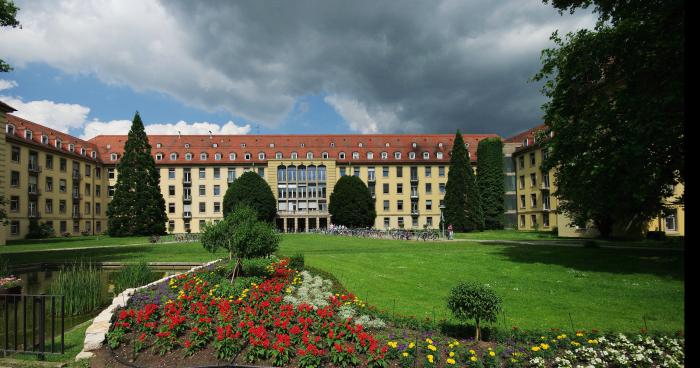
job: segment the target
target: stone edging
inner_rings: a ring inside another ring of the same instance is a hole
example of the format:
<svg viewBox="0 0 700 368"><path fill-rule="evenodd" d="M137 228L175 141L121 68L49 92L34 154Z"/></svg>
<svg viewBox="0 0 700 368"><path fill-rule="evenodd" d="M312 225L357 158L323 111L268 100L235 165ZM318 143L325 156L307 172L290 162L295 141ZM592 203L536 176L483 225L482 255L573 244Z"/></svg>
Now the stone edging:
<svg viewBox="0 0 700 368"><path fill-rule="evenodd" d="M146 285L135 288L126 289L112 300L112 303L97 316L86 330L83 349L76 357L75 360L90 358L95 355L92 351L101 348L109 329L113 313L118 308L125 306L130 298L136 291L165 282L172 278L182 273L170 275ZM209 266L221 261L221 258L202 265L194 267L183 273L190 273Z"/></svg>

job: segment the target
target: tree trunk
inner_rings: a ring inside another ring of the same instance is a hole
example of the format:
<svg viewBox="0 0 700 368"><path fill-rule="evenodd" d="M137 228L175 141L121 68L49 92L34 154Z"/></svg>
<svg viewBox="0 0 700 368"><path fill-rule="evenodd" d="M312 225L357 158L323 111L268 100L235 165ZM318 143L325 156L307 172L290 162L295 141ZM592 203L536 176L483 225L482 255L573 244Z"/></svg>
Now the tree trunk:
<svg viewBox="0 0 700 368"><path fill-rule="evenodd" d="M477 318L476 321L476 335L475 339L477 342L480 341L481 335L480 326L480 322Z"/></svg>

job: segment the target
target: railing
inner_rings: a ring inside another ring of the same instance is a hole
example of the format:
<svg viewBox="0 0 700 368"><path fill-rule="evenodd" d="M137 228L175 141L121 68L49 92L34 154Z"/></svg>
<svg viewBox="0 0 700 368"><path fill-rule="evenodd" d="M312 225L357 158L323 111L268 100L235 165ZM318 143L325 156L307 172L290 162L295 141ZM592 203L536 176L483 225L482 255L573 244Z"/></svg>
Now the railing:
<svg viewBox="0 0 700 368"><path fill-rule="evenodd" d="M183 196L183 201L187 202L191 202L192 200L192 196Z"/></svg>
<svg viewBox="0 0 700 368"><path fill-rule="evenodd" d="M38 195L40 194L40 190L39 190L37 185L30 185L28 188L28 194L31 195Z"/></svg>
<svg viewBox="0 0 700 368"><path fill-rule="evenodd" d="M76 180L82 179L81 178L81 173L78 171L73 171L72 174L72 178Z"/></svg>
<svg viewBox="0 0 700 368"><path fill-rule="evenodd" d="M36 164L29 163L28 170L33 173L38 173L42 172L42 171L41 167Z"/></svg>
<svg viewBox="0 0 700 368"><path fill-rule="evenodd" d="M0 335L3 339L1 349L3 353L29 353L38 355L40 360L47 354L63 354L65 346L64 341L64 329L65 306L64 297L60 295L0 294L0 306L2 310L1 314L4 320L1 325L3 329ZM60 347L56 341L56 337L60 337ZM60 331L57 336L58 327ZM47 316L49 320L47 326Z"/></svg>
<svg viewBox="0 0 700 368"><path fill-rule="evenodd" d="M192 213L190 212L184 212L183 214L183 218L190 218L192 217Z"/></svg>
<svg viewBox="0 0 700 368"><path fill-rule="evenodd" d="M413 199L417 199L418 197L418 191L411 191L410 197Z"/></svg>
<svg viewBox="0 0 700 368"><path fill-rule="evenodd" d="M29 210L28 214L28 218L40 218L40 212L36 210Z"/></svg>
<svg viewBox="0 0 700 368"><path fill-rule="evenodd" d="M417 209L411 209L411 215L415 216L419 215L419 210Z"/></svg>
<svg viewBox="0 0 700 368"><path fill-rule="evenodd" d="M542 184L541 182L541 189L544 190L549 190L550 188L550 184L548 183L543 182Z"/></svg>
<svg viewBox="0 0 700 368"><path fill-rule="evenodd" d="M410 181L416 181L420 180L418 178L418 176L413 176L413 174L410 178Z"/></svg>
<svg viewBox="0 0 700 368"><path fill-rule="evenodd" d="M192 183L191 178L192 177L185 176L183 179L183 184L190 184Z"/></svg>
<svg viewBox="0 0 700 368"><path fill-rule="evenodd" d="M79 212L73 212L72 214L72 218L74 219L78 219L81 218L81 213Z"/></svg>
<svg viewBox="0 0 700 368"><path fill-rule="evenodd" d="M376 180L376 176L374 175L369 175L368 178L368 182L375 182Z"/></svg>

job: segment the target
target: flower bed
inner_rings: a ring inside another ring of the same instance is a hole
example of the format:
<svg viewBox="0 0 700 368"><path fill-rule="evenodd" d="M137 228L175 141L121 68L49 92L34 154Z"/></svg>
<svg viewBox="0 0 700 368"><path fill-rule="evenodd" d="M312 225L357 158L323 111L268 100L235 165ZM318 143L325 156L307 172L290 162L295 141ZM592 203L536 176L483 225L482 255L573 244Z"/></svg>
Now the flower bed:
<svg viewBox="0 0 700 368"><path fill-rule="evenodd" d="M137 366L200 366L236 363L284 367L481 367L663 366L668 367L683 366L683 338L655 337L643 335L630 338L622 335L605 336L596 332L554 333L500 344L458 340L437 334L428 334L414 330L400 330L393 326L376 319L364 303L350 293L330 293L328 281L289 269L287 259L271 264L268 276L263 278L240 278L233 284L212 270L181 275L152 289L135 294L127 306L116 312L107 340L116 358Z"/></svg>

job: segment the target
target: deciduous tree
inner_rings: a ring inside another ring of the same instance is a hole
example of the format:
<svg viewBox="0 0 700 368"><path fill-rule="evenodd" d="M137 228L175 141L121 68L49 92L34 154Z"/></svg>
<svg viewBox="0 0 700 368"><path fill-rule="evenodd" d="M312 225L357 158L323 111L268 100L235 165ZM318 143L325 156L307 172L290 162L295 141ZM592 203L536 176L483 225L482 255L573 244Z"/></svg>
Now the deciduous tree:
<svg viewBox="0 0 700 368"><path fill-rule="evenodd" d="M346 226L350 228L359 228L372 227L376 216L375 203L367 186L361 179L355 176L342 176L336 183L330 196L329 211L332 217L333 224Z"/></svg>
<svg viewBox="0 0 700 368"><path fill-rule="evenodd" d="M275 197L266 181L259 175L252 171L248 171L235 180L231 184L228 188L224 197L223 208L224 217L233 212L238 206L243 205L249 206L256 211L258 219L264 221L272 223L276 217L277 211Z"/></svg>

